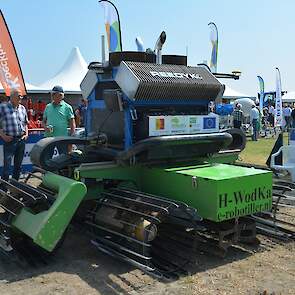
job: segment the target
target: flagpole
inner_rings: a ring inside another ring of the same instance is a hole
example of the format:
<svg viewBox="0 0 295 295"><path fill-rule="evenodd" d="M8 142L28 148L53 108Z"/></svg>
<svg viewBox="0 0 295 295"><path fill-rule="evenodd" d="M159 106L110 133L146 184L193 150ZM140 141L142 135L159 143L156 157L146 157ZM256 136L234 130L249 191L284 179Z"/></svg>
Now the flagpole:
<svg viewBox="0 0 295 295"><path fill-rule="evenodd" d="M123 51L122 43L121 28L119 13L117 8L111 1L107 0L99 0L99 2L107 2L113 6L117 14L119 27L120 41L121 52L122 51Z"/></svg>
<svg viewBox="0 0 295 295"><path fill-rule="evenodd" d="M276 112L275 117L275 125L282 127L282 118L283 120L282 111L282 97L281 93L282 91L281 82L281 78L280 71L278 67L276 67L276 101L275 108Z"/></svg>
<svg viewBox="0 0 295 295"><path fill-rule="evenodd" d="M211 25L212 25L216 28L217 38L218 40L218 31L217 26L214 22L210 22L208 25L208 26Z"/></svg>
<svg viewBox="0 0 295 295"><path fill-rule="evenodd" d="M215 72L217 72L217 67L218 45L218 30L217 26L214 22L210 22L208 25L208 26L213 25L214 29L215 27L216 37L216 47L215 49L216 53L215 51L216 57L215 55L216 60L214 66L213 64L214 60L213 54L214 46L213 44L211 55L210 68L213 66L215 67ZM214 71L211 68L212 72ZM212 43L212 40L211 41Z"/></svg>
<svg viewBox="0 0 295 295"><path fill-rule="evenodd" d="M260 92L260 97L259 104L260 112L263 113L264 96L264 81L262 77L261 76L257 76L258 80L259 80Z"/></svg>

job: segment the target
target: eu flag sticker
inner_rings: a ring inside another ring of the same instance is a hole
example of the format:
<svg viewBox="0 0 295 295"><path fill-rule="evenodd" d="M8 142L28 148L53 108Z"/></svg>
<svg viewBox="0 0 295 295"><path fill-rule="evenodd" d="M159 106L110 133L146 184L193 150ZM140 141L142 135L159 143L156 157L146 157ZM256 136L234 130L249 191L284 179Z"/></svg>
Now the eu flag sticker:
<svg viewBox="0 0 295 295"><path fill-rule="evenodd" d="M215 129L216 127L216 117L206 117L204 118L203 119L203 125L204 127L202 128L207 129Z"/></svg>

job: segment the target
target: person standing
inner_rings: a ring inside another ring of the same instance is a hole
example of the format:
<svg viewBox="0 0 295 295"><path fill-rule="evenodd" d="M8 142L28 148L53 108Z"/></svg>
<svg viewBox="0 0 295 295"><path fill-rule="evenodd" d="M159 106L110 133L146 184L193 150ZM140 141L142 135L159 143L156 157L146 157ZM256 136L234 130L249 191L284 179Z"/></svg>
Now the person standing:
<svg viewBox="0 0 295 295"><path fill-rule="evenodd" d="M81 103L78 107L75 112L76 118L76 125L79 127L85 127L86 125L86 121L87 107L88 101L84 98L82 98Z"/></svg>
<svg viewBox="0 0 295 295"><path fill-rule="evenodd" d="M243 111L241 109L241 104L237 103L235 109L232 114L233 116L233 124L234 128L238 128L240 129L242 124L243 118Z"/></svg>
<svg viewBox="0 0 295 295"><path fill-rule="evenodd" d="M291 126L291 116L292 110L290 106L289 105L285 105L285 107L283 109L283 116L285 121L285 125L284 129L288 131Z"/></svg>
<svg viewBox="0 0 295 295"><path fill-rule="evenodd" d="M260 118L259 112L256 106L254 105L252 105L252 108L250 112L250 122L253 128L252 140L255 141L257 141L258 135L258 124L259 116Z"/></svg>
<svg viewBox="0 0 295 295"><path fill-rule="evenodd" d="M275 109L274 106L271 104L270 103L268 114L269 112L269 122L271 127L274 127Z"/></svg>
<svg viewBox="0 0 295 295"><path fill-rule="evenodd" d="M76 126L72 107L64 101L64 89L60 86L54 86L51 92L52 103L47 104L43 116L43 122L45 130L45 137L56 137L63 136L74 135ZM60 154L67 154L67 145L61 145L57 147ZM70 134L68 134L68 127L70 127Z"/></svg>
<svg viewBox="0 0 295 295"><path fill-rule="evenodd" d="M293 108L291 113L292 125L291 125L294 130L295 126L295 107L293 103Z"/></svg>
<svg viewBox="0 0 295 295"><path fill-rule="evenodd" d="M10 96L10 101L0 106L0 118L1 124L0 135L4 142L3 149L3 166L2 179L8 182L11 166L12 157L14 160L12 178L18 180L20 176L21 171L21 167L24 155L25 149L25 142L28 137L28 118L27 113L25 107L21 103L22 98L18 92L12 92Z"/></svg>
<svg viewBox="0 0 295 295"><path fill-rule="evenodd" d="M8 102L9 100L9 98L5 95L0 95L0 104L4 103L2 104L4 104Z"/></svg>
<svg viewBox="0 0 295 295"><path fill-rule="evenodd" d="M262 111L262 125L265 130L267 127L267 123L268 119L267 121L268 115L268 108L266 107L264 107Z"/></svg>

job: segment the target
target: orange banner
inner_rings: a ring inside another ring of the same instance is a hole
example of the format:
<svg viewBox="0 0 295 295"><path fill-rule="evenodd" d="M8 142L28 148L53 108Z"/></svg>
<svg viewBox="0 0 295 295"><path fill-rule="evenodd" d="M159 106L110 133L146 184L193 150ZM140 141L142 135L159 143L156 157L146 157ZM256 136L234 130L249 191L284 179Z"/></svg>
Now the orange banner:
<svg viewBox="0 0 295 295"><path fill-rule="evenodd" d="M3 15L0 9L0 81L4 89L6 95L9 96L12 91L17 91L21 95L26 95L26 89L20 66L16 52L13 42L6 23Z"/></svg>

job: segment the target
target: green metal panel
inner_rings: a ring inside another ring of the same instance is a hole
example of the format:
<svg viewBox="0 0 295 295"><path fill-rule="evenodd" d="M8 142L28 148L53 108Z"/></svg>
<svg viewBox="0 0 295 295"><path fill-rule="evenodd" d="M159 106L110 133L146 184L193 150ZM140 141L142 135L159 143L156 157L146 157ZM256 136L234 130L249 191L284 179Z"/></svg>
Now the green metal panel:
<svg viewBox="0 0 295 295"><path fill-rule="evenodd" d="M15 217L12 223L13 227L24 233L31 238L37 244L48 251L52 251L62 236L78 207L85 195L87 190L85 185L83 183L48 172L43 176L43 184L50 189L57 191L56 199L52 206L46 211L36 214L31 213L28 209L24 208L19 215Z"/></svg>
<svg viewBox="0 0 295 295"><path fill-rule="evenodd" d="M272 173L268 171L225 164L215 164L206 163L195 166L171 168L161 167L142 167L138 166L130 167L123 167L112 165L101 167L91 166L86 169L83 165L78 169L81 178L94 178L100 181L109 179L125 181L129 181L135 184L137 188L145 192L185 202L189 205L197 209L201 216L212 221L221 221L270 209L272 204Z"/></svg>
<svg viewBox="0 0 295 295"><path fill-rule="evenodd" d="M272 204L272 173L268 171L229 165L223 164L213 164L194 167L161 169L154 168L148 169L143 169L141 181L141 189L146 192L182 201L196 208L202 217L214 221L221 221L270 209Z"/></svg>
<svg viewBox="0 0 295 295"><path fill-rule="evenodd" d="M84 200L95 199L99 198L100 193L105 190L103 180L114 180L118 181L122 185L134 188L139 188L138 186L140 175L141 167L123 167L113 163L114 162L105 162L103 163L83 164L75 170L75 179L83 182L87 182L87 180L91 179L91 185L87 187L87 194Z"/></svg>

